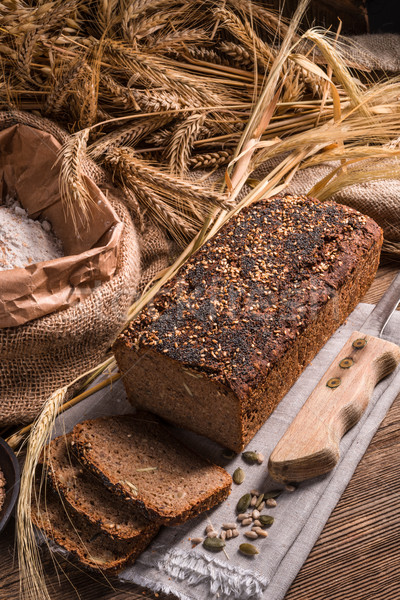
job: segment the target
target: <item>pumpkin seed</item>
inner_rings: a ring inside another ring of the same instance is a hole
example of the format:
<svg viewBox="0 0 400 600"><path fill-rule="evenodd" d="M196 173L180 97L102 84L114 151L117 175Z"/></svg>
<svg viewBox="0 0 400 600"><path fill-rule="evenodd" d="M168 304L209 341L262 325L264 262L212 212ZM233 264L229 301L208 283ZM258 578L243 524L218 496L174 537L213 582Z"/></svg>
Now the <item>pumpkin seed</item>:
<svg viewBox="0 0 400 600"><path fill-rule="evenodd" d="M239 551L245 555L249 556L253 556L254 555L259 554L259 550L252 544L248 543L241 543L239 547Z"/></svg>
<svg viewBox="0 0 400 600"><path fill-rule="evenodd" d="M225 541L220 538L217 537L213 538L208 537L203 541L203 546L208 550L210 550L216 552L221 551L226 545Z"/></svg>
<svg viewBox="0 0 400 600"><path fill-rule="evenodd" d="M245 472L239 467L234 471L233 476L233 481L238 485L242 484L245 478Z"/></svg>
<svg viewBox="0 0 400 600"><path fill-rule="evenodd" d="M259 507L263 501L264 497L264 494L260 494L257 499L255 506L256 509L259 509Z"/></svg>
<svg viewBox="0 0 400 600"><path fill-rule="evenodd" d="M236 509L238 513L243 513L247 510L250 505L251 501L251 495L248 493L243 496L240 499L237 504Z"/></svg>
<svg viewBox="0 0 400 600"><path fill-rule="evenodd" d="M276 498L280 496L283 490L277 489L273 490L271 490L267 492L264 493L264 500L266 500L272 498Z"/></svg>
<svg viewBox="0 0 400 600"><path fill-rule="evenodd" d="M245 461L246 462L250 464L254 464L258 462L259 458L259 454L257 452L251 451L246 451L242 453L242 457Z"/></svg>
<svg viewBox="0 0 400 600"><path fill-rule="evenodd" d="M262 525L263 526L271 526L274 522L274 517L273 517L269 515L260 515L258 519Z"/></svg>

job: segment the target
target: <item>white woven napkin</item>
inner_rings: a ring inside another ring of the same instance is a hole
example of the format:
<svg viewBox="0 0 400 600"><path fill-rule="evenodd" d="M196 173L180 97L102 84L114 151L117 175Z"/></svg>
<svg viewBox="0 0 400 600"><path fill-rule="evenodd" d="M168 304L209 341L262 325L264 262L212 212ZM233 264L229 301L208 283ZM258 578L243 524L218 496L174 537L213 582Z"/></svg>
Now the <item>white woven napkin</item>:
<svg viewBox="0 0 400 600"><path fill-rule="evenodd" d="M296 491L282 493L275 508L262 511L275 517L267 539L259 539L254 542L259 548L260 554L254 557L243 556L238 551L239 544L247 540L242 533L246 528L239 528L241 536L227 542L226 549L229 559L222 553L214 555L199 546L192 548L189 538L204 536L205 526L210 522L218 529L222 523L235 521L235 505L243 494L254 488L264 491L281 487L267 477L267 458L335 356L353 331L358 330L372 309L370 305L360 304L347 321L328 342L298 380L247 447L264 453L266 460L262 465L246 465L240 456L232 460L223 459L221 447L197 435L178 429L173 430L186 444L224 467L231 473L240 465L246 472L246 481L240 486L234 485L231 496L221 505L208 513L177 527L164 528L135 564L120 575L121 579L145 586L153 590L171 593L183 600L207 600L213 598L237 600L256 599L281 600L307 557L386 413L400 390L400 370L379 384L363 418L342 440L340 462L331 473L300 485ZM77 421L108 414L131 412L132 408L127 402L122 385L119 381L112 389L103 390L67 412L59 418L55 435L71 429ZM400 344L400 314L395 314L385 331L385 338Z"/></svg>

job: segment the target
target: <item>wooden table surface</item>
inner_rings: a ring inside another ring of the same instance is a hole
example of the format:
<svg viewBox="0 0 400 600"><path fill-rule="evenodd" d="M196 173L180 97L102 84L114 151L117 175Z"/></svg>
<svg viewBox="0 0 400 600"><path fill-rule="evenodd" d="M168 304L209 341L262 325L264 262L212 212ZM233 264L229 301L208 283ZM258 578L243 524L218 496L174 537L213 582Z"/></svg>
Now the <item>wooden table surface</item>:
<svg viewBox="0 0 400 600"><path fill-rule="evenodd" d="M372 442L354 474L352 479L327 523L319 539L288 592L284 600L398 600L400 596L400 394L374 437ZM51 559L44 550L43 561L48 583L49 593L52 600L129 600L142 598L162 600L168 596L154 594L134 585L122 585L117 581L87 574L59 557L56 569ZM19 588L18 572L14 555L14 524L10 523L0 539L0 600L18 600ZM364 302L376 303L384 292L400 267L398 263L387 263L381 266L372 287L364 298Z"/></svg>

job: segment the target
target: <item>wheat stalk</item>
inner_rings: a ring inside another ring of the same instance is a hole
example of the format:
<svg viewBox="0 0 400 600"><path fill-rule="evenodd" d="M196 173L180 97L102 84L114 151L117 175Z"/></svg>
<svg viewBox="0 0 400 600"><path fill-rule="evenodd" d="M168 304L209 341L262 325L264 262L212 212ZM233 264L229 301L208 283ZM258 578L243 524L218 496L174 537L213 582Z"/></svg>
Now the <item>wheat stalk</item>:
<svg viewBox="0 0 400 600"><path fill-rule="evenodd" d="M35 600L39 598L43 600L50 600L44 579L42 566L31 519L32 503L32 490L37 465L41 454L44 447L49 440L49 435L53 428L55 420L63 401L68 387L63 387L52 394L45 404L39 416L35 422L28 440L27 450L24 467L21 477L20 490L16 511L17 521L17 527L16 531L21 588L21 595L24 600Z"/></svg>

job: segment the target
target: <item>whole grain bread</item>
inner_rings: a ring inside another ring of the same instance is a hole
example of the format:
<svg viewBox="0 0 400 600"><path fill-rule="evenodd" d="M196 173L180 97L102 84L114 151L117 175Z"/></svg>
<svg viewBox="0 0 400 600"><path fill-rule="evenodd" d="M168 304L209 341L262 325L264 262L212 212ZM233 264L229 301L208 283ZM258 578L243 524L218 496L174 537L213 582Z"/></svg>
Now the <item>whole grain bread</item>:
<svg viewBox="0 0 400 600"><path fill-rule="evenodd" d="M48 487L40 484L41 477L38 472L36 480L36 493L32 507L32 521L37 528L41 530L46 537L56 543L87 569L94 571L99 571L110 575L115 574L134 561L137 556L145 549L155 535L154 529L146 532L132 540L114 540L84 518L69 510L62 502L59 496Z"/></svg>
<svg viewBox="0 0 400 600"><path fill-rule="evenodd" d="M70 449L71 433L54 439L49 446L47 454L47 472L53 488L62 498L64 503L76 513L85 518L104 533L118 540L134 540L144 535L156 533L159 527L155 524L143 518L139 512L128 503L105 487L100 480L79 462Z"/></svg>
<svg viewBox="0 0 400 600"><path fill-rule="evenodd" d="M373 220L347 207L331 202L321 203L303 196L284 196L264 200L245 209L233 218L184 265L176 277L169 281L117 339L113 347L129 400L137 407L152 412L177 425L204 435L237 452L249 442L315 355L362 298L372 281L378 266L382 239L381 229Z"/></svg>
<svg viewBox="0 0 400 600"><path fill-rule="evenodd" d="M175 525L208 510L225 499L229 495L232 482L230 475L222 468L211 463L194 453L173 437L154 415L147 413L139 413L134 415L101 418L84 422L76 425L72 433L71 447L83 464L94 473L102 478L104 484L127 500L147 518L163 524Z"/></svg>

